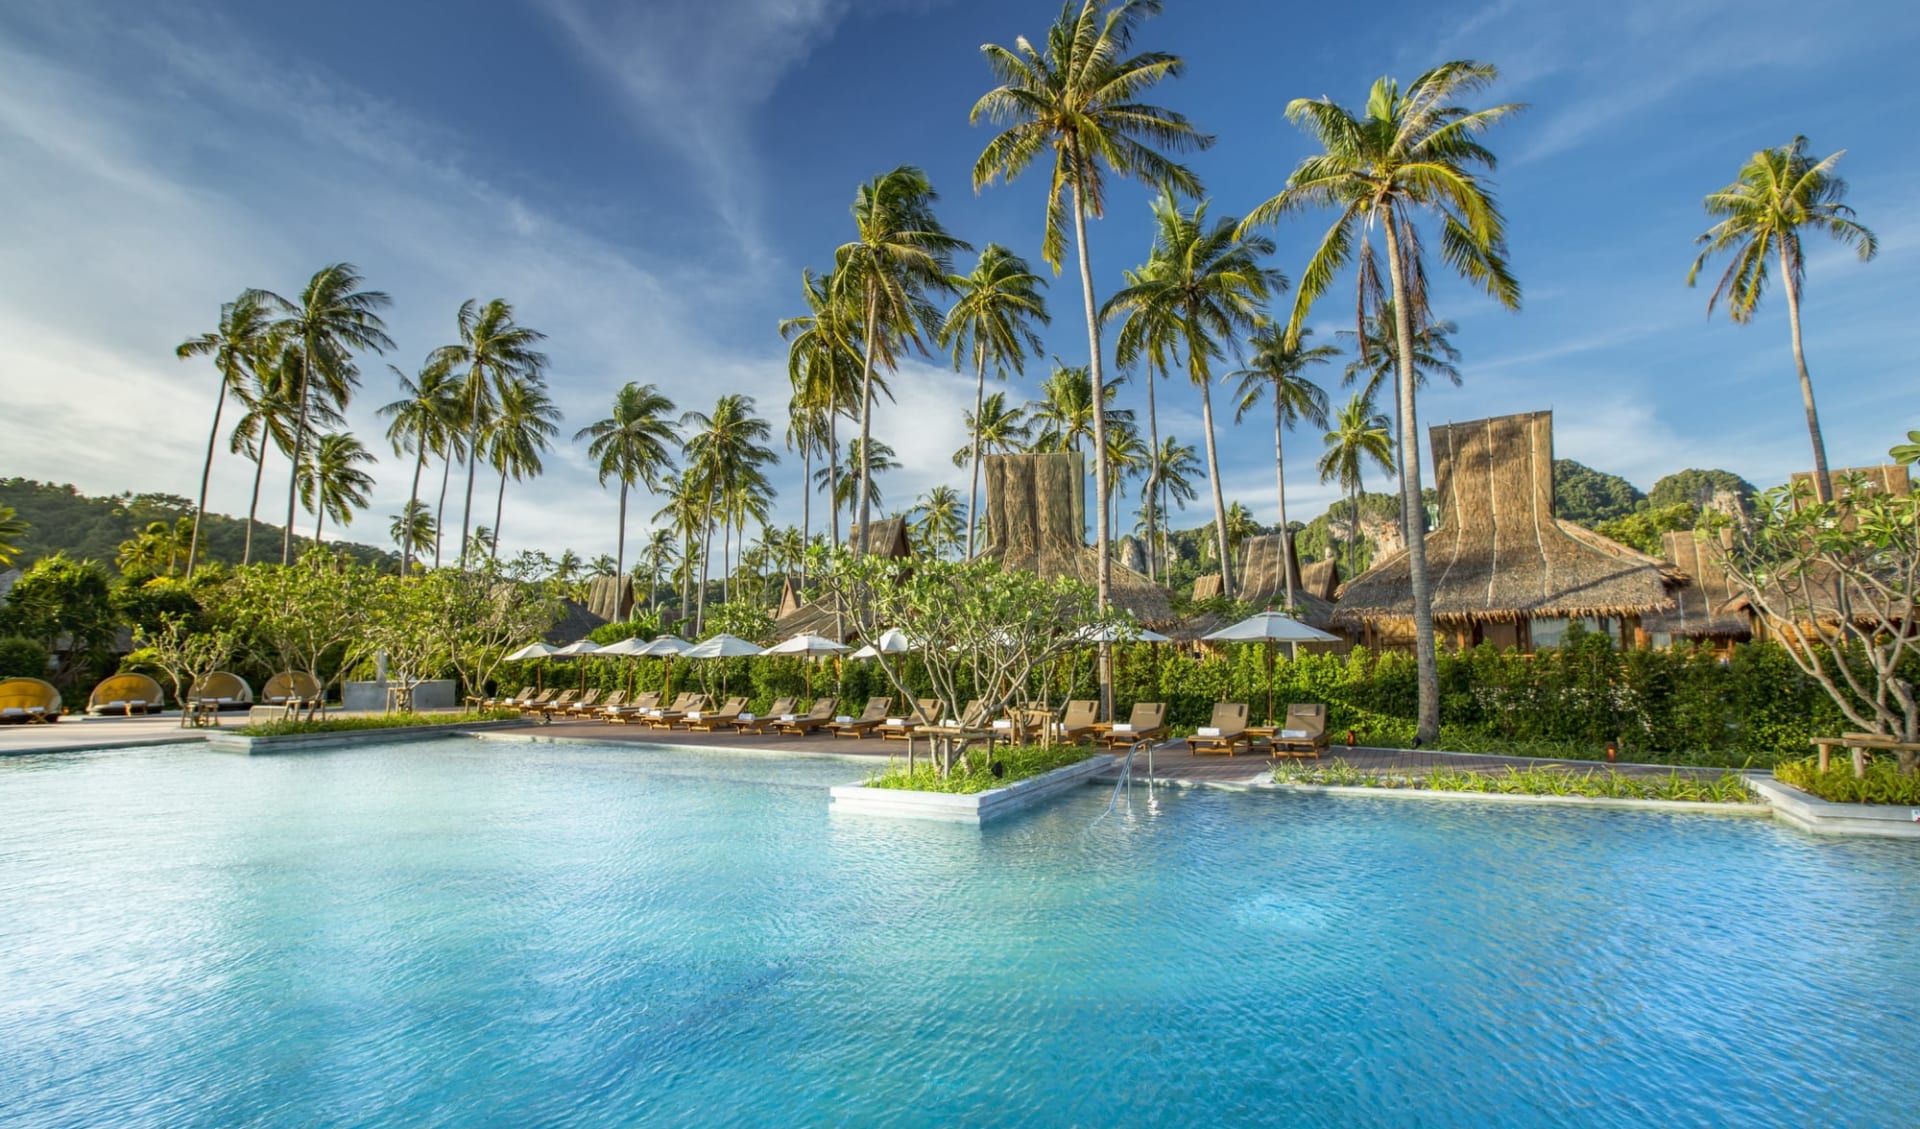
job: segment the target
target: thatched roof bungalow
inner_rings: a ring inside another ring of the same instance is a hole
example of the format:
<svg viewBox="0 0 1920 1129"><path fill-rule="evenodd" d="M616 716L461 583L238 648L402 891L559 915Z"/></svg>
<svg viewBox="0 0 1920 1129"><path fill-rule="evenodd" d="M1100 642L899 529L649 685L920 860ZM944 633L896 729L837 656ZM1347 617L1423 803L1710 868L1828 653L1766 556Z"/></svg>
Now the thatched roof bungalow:
<svg viewBox="0 0 1920 1129"><path fill-rule="evenodd" d="M1740 594L1731 581L1725 566L1727 535L1702 531L1671 531L1663 534L1663 556L1670 569L1688 576L1691 582L1675 593L1675 607L1670 611L1657 612L1644 618L1643 625L1657 647L1679 640L1702 640L1724 644L1751 639L1754 632L1749 617L1733 607Z"/></svg>
<svg viewBox="0 0 1920 1129"><path fill-rule="evenodd" d="M1286 571L1291 571L1295 605L1298 609L1297 618L1317 628L1330 629L1334 610L1330 591L1324 594L1307 585L1297 555L1282 553L1282 537L1290 534L1275 533L1248 538L1243 546L1243 560L1235 594L1238 599L1256 604L1277 606L1285 602L1287 594Z"/></svg>
<svg viewBox="0 0 1920 1129"><path fill-rule="evenodd" d="M1046 578L1071 576L1090 584L1097 583L1097 552L1085 544L1085 458L1078 452L992 455L983 460L987 510L987 547L979 556L997 560L1005 569L1025 569ZM1143 625L1157 629L1173 621L1168 593L1143 575L1115 561L1111 563L1110 598L1112 605L1131 613Z"/></svg>
<svg viewBox="0 0 1920 1129"><path fill-rule="evenodd" d="M1801 626L1814 619L1832 623L1841 617L1840 585L1831 571L1820 565L1794 595L1770 589L1765 602L1777 612L1791 606L1795 623ZM1828 473L1837 494L1856 489L1867 494L1885 493L1904 497L1912 495L1913 485L1908 468L1899 464L1856 468L1834 468ZM1881 596L1850 583L1846 591L1847 616L1860 625L1874 625L1889 620L1898 622L1911 618L1911 608L1885 606ZM1776 631L1791 629L1792 625L1769 621L1751 594L1735 586L1735 593L1726 606L1730 612L1744 616L1763 634L1770 628ZM1793 474L1792 484L1811 488L1811 471Z"/></svg>
<svg viewBox="0 0 1920 1129"><path fill-rule="evenodd" d="M846 641L852 634L844 616L837 614L831 603L825 600L806 600L796 577L789 576L784 579L773 630L775 639L785 639L801 633L810 633ZM867 530L855 525L850 531L846 542L848 546L860 545L865 553L898 560L910 560L913 554L905 518L897 516L873 521Z"/></svg>
<svg viewBox="0 0 1920 1129"><path fill-rule="evenodd" d="M1625 642L1645 643L1641 617L1675 608L1674 593L1686 583L1686 576L1662 562L1554 515L1552 412L1537 412L1434 427L1430 431L1441 520L1426 537L1435 626L1458 647L1485 642L1528 649L1555 641L1571 620L1618 632ZM1363 643L1389 645L1412 640L1412 595L1406 550L1393 552L1341 589L1333 621L1361 631Z"/></svg>

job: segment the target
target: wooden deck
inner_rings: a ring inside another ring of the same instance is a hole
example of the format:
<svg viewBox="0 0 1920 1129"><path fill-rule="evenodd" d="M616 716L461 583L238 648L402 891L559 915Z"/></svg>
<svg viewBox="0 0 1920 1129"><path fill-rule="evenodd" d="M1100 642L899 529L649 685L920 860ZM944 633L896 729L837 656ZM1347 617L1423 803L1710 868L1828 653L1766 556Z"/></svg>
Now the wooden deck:
<svg viewBox="0 0 1920 1129"><path fill-rule="evenodd" d="M741 749L763 752L882 758L905 758L906 743L872 738L857 740L821 735L805 737L673 731L581 720L558 721L537 731L545 737L623 744ZM1409 750L1340 747L1328 750L1319 764L1338 758L1357 768L1378 773L1424 772L1435 767L1476 772L1501 772L1511 768L1564 767L1577 772L1608 767L1600 762ZM1273 762L1262 752L1196 756L1188 752L1183 742L1175 741L1157 747L1151 763L1156 778L1198 784L1240 784L1267 779ZM1663 776L1674 771L1718 777L1723 770L1619 763L1611 767L1624 775ZM1143 777L1149 768L1144 757L1136 759L1135 772ZM1115 757L1115 769L1102 774L1107 780L1118 777L1120 757ZM925 752L925 742L915 742L916 755Z"/></svg>

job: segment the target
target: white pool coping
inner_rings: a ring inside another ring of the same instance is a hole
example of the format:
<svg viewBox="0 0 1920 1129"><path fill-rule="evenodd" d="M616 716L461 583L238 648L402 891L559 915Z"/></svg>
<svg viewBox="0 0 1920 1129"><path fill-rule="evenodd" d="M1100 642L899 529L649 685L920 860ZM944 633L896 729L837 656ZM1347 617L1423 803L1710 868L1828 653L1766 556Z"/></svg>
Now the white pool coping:
<svg viewBox="0 0 1920 1129"><path fill-rule="evenodd" d="M1094 754L1085 760L998 788L971 794L932 793L900 789L869 788L863 785L844 785L831 788L830 809L833 813L936 821L980 825L1029 809L1061 793L1093 782L1093 777L1114 762L1107 754Z"/></svg>
<svg viewBox="0 0 1920 1129"><path fill-rule="evenodd" d="M1806 832L1822 835L1920 839L1920 809L1907 806L1839 803L1824 800L1772 778L1755 775L1749 781L1769 802L1777 818Z"/></svg>

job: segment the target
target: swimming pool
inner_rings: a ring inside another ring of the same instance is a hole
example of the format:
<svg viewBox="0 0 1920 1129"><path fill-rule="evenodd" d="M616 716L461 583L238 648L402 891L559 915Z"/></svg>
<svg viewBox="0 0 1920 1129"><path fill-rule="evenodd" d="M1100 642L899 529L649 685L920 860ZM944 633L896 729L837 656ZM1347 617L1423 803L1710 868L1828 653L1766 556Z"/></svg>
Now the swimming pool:
<svg viewBox="0 0 1920 1129"><path fill-rule="evenodd" d="M0 1117L6 1126L709 1124L1095 1125L1156 1124L1402 1125L1911 1124L1916 1114L1907 1057L1920 1038L1920 857L1907 842L1820 842L1763 821L1493 805L1166 790L1104 820L1101 788L986 830L828 814L827 787L859 777L859 765L745 755L452 741L300 756L232 758L184 748L0 760Z"/></svg>

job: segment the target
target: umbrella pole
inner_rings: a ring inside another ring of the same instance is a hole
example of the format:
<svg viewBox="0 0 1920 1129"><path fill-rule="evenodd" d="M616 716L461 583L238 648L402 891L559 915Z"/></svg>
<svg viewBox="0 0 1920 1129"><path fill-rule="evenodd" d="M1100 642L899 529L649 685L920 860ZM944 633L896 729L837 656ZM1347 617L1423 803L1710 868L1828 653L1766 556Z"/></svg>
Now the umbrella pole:
<svg viewBox="0 0 1920 1129"><path fill-rule="evenodd" d="M1274 712L1273 703L1273 685L1275 666L1275 647L1272 641L1268 641L1266 648L1268 661L1267 666L1267 695L1268 713L1267 722L1270 727L1273 723Z"/></svg>

